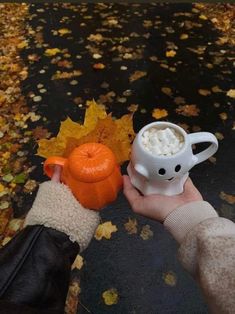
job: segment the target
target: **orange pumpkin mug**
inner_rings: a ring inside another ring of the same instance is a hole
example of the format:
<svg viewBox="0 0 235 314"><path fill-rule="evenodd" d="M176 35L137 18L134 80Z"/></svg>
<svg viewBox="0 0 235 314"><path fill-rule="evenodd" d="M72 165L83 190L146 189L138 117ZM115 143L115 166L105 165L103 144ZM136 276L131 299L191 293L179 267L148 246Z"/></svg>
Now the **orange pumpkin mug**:
<svg viewBox="0 0 235 314"><path fill-rule="evenodd" d="M65 158L56 156L52 156L47 159L44 164L44 172L51 178L53 174L53 168L57 165L62 167L61 177L61 181L69 187L79 202L86 208L99 210L109 203L115 200L123 182L119 165L117 164L115 156L111 150L105 145L98 143L86 143L74 149L67 159Z"/></svg>

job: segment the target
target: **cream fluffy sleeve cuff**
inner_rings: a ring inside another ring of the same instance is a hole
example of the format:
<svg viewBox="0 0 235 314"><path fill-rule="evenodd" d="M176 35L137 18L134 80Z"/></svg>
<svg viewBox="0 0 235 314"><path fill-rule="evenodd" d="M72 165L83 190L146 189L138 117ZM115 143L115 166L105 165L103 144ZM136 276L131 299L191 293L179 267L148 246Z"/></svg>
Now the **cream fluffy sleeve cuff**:
<svg viewBox="0 0 235 314"><path fill-rule="evenodd" d="M170 214L167 217L164 222L164 225L166 228L180 244L182 242L187 233L204 220L215 217L219 217L217 213L214 209L208 202L204 201L197 201L195 202L191 202L184 205L176 209Z"/></svg>
<svg viewBox="0 0 235 314"><path fill-rule="evenodd" d="M70 190L66 185L50 181L46 181L40 185L36 198L31 209L26 217L25 226L30 225L43 225L57 230L63 232L68 235L71 241L76 242L80 245L80 251L84 250L89 244L99 223L99 213L92 210L86 209L77 201Z"/></svg>

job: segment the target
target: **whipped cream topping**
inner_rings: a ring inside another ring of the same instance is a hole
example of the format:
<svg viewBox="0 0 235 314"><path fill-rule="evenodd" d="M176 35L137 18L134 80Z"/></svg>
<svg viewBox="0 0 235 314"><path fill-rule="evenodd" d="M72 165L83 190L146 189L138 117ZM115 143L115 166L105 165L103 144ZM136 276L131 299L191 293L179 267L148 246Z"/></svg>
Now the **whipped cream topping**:
<svg viewBox="0 0 235 314"><path fill-rule="evenodd" d="M184 144L184 137L172 128L158 129L154 127L152 127L145 131L142 136L141 141L144 148L148 151L154 155L161 156L170 156L175 154L180 151Z"/></svg>

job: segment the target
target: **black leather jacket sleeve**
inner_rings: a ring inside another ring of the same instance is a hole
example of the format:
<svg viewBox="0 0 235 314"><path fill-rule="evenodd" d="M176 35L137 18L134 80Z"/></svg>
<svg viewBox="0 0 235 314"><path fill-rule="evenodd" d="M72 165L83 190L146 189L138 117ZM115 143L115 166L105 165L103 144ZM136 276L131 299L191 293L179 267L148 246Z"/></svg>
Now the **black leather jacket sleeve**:
<svg viewBox="0 0 235 314"><path fill-rule="evenodd" d="M23 314L28 313L64 313L64 307L69 284L71 265L79 251L79 245L70 241L68 235L53 229L39 225L35 226L29 226L24 229L18 234L5 246L0 251L0 313L12 313L16 314L21 313Z"/></svg>

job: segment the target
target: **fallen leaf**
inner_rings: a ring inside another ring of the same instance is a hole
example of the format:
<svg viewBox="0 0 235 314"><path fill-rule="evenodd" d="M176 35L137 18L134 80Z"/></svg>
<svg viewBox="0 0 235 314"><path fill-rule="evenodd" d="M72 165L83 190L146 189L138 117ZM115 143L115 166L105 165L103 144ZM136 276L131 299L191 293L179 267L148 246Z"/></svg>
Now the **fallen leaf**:
<svg viewBox="0 0 235 314"><path fill-rule="evenodd" d="M82 267L84 263L83 261L83 257L82 256L78 254L71 267L72 270L75 269L75 268L80 270Z"/></svg>
<svg viewBox="0 0 235 314"><path fill-rule="evenodd" d="M219 196L220 196L221 199L226 201L228 203L232 205L235 204L235 195L228 194L222 191L221 191Z"/></svg>
<svg viewBox="0 0 235 314"><path fill-rule="evenodd" d="M218 132L216 132L215 135L218 140L223 140L224 139L224 135L222 133Z"/></svg>
<svg viewBox="0 0 235 314"><path fill-rule="evenodd" d="M147 240L151 238L152 236L153 238L153 231L151 229L149 225L145 225L145 227L144 225L141 231L140 236L143 240Z"/></svg>
<svg viewBox="0 0 235 314"><path fill-rule="evenodd" d="M223 89L222 91L218 85L212 87L212 92L214 93L223 92ZM234 93L234 95L235 95L235 94Z"/></svg>
<svg viewBox="0 0 235 314"><path fill-rule="evenodd" d="M176 111L177 113L187 117L198 116L200 111L200 109L195 105L182 105L180 106L176 109Z"/></svg>
<svg viewBox="0 0 235 314"><path fill-rule="evenodd" d="M137 232L137 220L135 219L128 218L128 222L124 224L124 226L126 230L128 233L129 234L136 234Z"/></svg>
<svg viewBox="0 0 235 314"><path fill-rule="evenodd" d="M211 163L216 164L216 157L212 156L207 159L211 162Z"/></svg>
<svg viewBox="0 0 235 314"><path fill-rule="evenodd" d="M162 86L161 91L168 96L172 96L172 89L168 87L163 87Z"/></svg>
<svg viewBox="0 0 235 314"><path fill-rule="evenodd" d="M45 55L49 57L54 56L59 53L61 52L61 50L57 48L49 48L45 50Z"/></svg>
<svg viewBox="0 0 235 314"><path fill-rule="evenodd" d="M139 106L138 104L131 104L127 109L129 110L127 111L133 112L133 113L137 111Z"/></svg>
<svg viewBox="0 0 235 314"><path fill-rule="evenodd" d="M129 80L131 83L145 76L146 76L147 72L141 71L135 71L129 78Z"/></svg>
<svg viewBox="0 0 235 314"><path fill-rule="evenodd" d="M37 126L36 128L32 130L32 134L34 138L34 139L39 140L39 139L48 138L51 134L52 133L48 132L49 131L41 126Z"/></svg>
<svg viewBox="0 0 235 314"><path fill-rule="evenodd" d="M87 38L89 41L96 42L102 42L104 39L102 35L103 34L96 33L98 34L92 34Z"/></svg>
<svg viewBox="0 0 235 314"><path fill-rule="evenodd" d="M203 20L207 20L208 19L205 15L201 14L199 17L199 19Z"/></svg>
<svg viewBox="0 0 235 314"><path fill-rule="evenodd" d="M166 57L174 57L176 55L176 51L174 50L168 50L170 51L166 51Z"/></svg>
<svg viewBox="0 0 235 314"><path fill-rule="evenodd" d="M163 279L165 283L169 286L173 287L175 286L177 282L177 278L175 273L172 271L168 271L170 272L163 273Z"/></svg>
<svg viewBox="0 0 235 314"><path fill-rule="evenodd" d="M102 63L97 63L93 65L93 68L97 70L101 70L105 68L105 65Z"/></svg>
<svg viewBox="0 0 235 314"><path fill-rule="evenodd" d="M58 71L53 75L51 79L54 80L65 79L69 79L74 77L78 77L82 75L83 73L79 70L75 70L71 72L64 72Z"/></svg>
<svg viewBox="0 0 235 314"><path fill-rule="evenodd" d="M225 94L228 96L232 98L235 98L235 89L231 89Z"/></svg>
<svg viewBox="0 0 235 314"><path fill-rule="evenodd" d="M219 115L222 121L223 120L224 121L228 119L228 116L226 112L223 112L219 114Z"/></svg>
<svg viewBox="0 0 235 314"><path fill-rule="evenodd" d="M205 96L211 95L211 91L210 91L206 89L199 89L198 92L200 95Z"/></svg>
<svg viewBox="0 0 235 314"><path fill-rule="evenodd" d="M118 293L116 289L115 288L111 288L111 289L104 291L102 294L103 299L105 304L111 306L109 305L117 304L118 302Z"/></svg>
<svg viewBox="0 0 235 314"><path fill-rule="evenodd" d="M181 40L185 40L188 39L189 35L188 37L188 34L181 34L180 38Z"/></svg>
<svg viewBox="0 0 235 314"><path fill-rule="evenodd" d="M114 226L111 221L108 221L104 223L99 225L95 233L95 239L97 240L101 240L102 238L109 239L111 238L112 233L117 231L118 230L115 224Z"/></svg>
<svg viewBox="0 0 235 314"><path fill-rule="evenodd" d="M154 117L156 119L160 119L168 116L168 114L167 110L163 109L159 109L158 108L154 109L152 113L152 117Z"/></svg>
<svg viewBox="0 0 235 314"><path fill-rule="evenodd" d="M71 30L70 30L66 28L61 28L63 29L59 29L58 32L61 36L66 35L71 33Z"/></svg>

